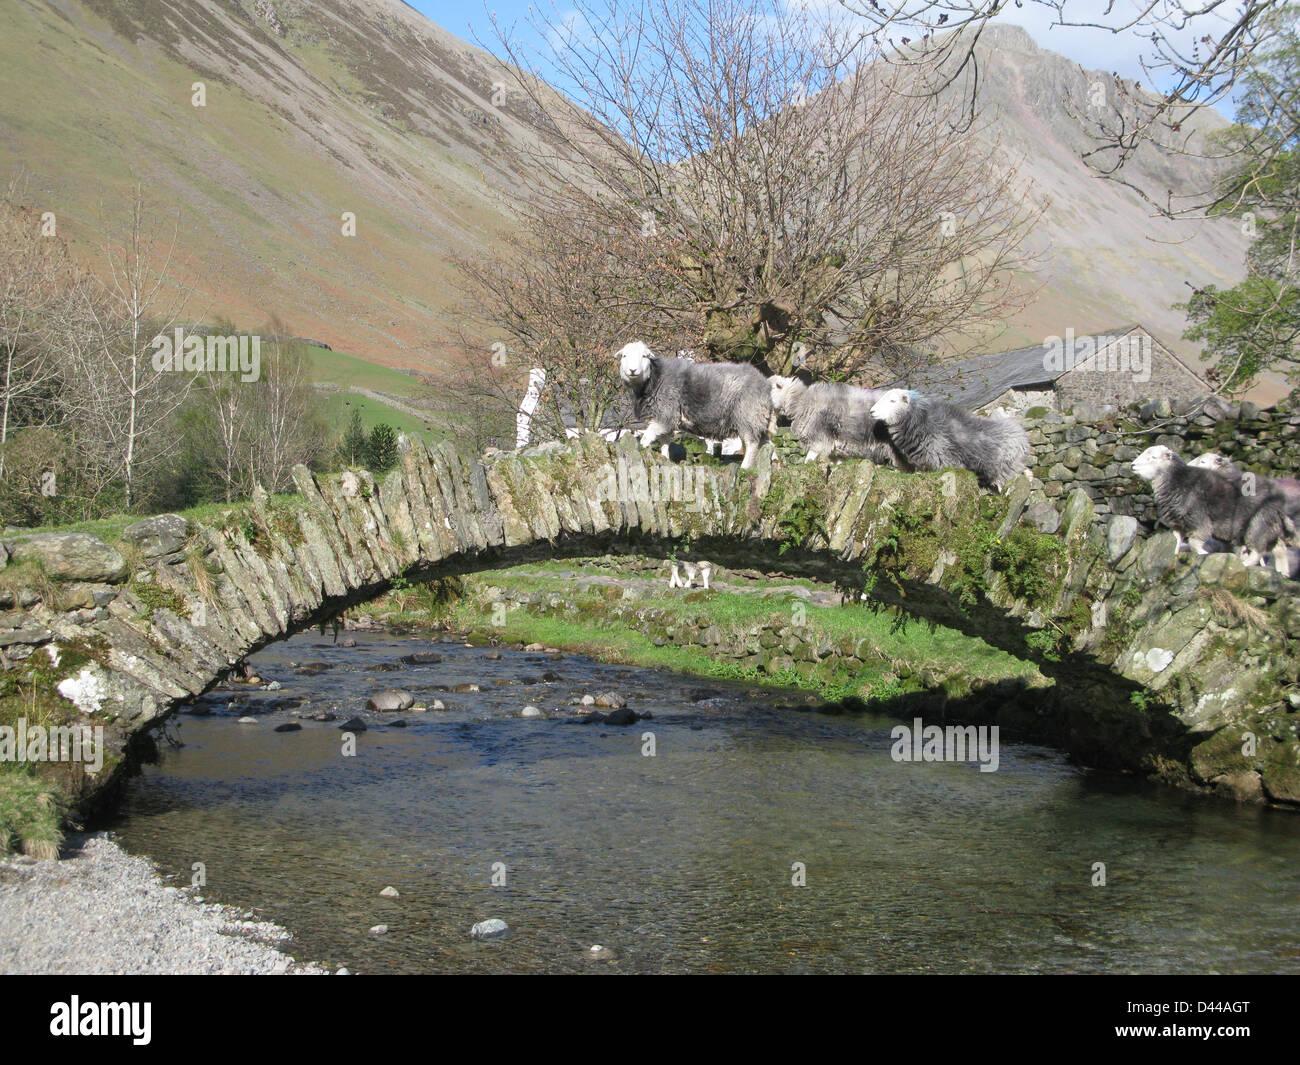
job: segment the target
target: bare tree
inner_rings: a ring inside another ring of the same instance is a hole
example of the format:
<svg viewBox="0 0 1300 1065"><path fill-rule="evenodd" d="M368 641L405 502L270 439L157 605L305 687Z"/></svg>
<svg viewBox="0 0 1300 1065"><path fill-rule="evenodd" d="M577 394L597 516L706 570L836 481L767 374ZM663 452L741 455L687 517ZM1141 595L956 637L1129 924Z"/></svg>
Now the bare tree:
<svg viewBox="0 0 1300 1065"><path fill-rule="evenodd" d="M60 339L70 327L73 270L63 242L45 228L46 222L16 204L20 194L17 184L11 184L0 208L0 480L6 475L6 446L15 428L47 423L54 409L53 397L57 385Z"/></svg>
<svg viewBox="0 0 1300 1065"><path fill-rule="evenodd" d="M274 316L262 331L260 375L258 381L231 386L248 390L251 402L243 460L246 493L250 494L257 483L273 493L291 490L293 465L300 463L312 465L331 447L321 414L319 398L311 385L310 365L303 344L294 341L292 331Z"/></svg>
<svg viewBox="0 0 1300 1065"><path fill-rule="evenodd" d="M138 186L116 240L110 238L104 249L105 266L102 279L85 282L81 287L85 337L68 348L68 366L72 379L64 393L70 421L75 423L75 436L88 468L98 466L107 474L121 479L127 509L137 503L139 474L166 445L165 431L196 377L178 365L155 365L155 337L170 335L184 308L184 293L171 277L171 264L178 243L175 220L168 226L155 215Z"/></svg>
<svg viewBox="0 0 1300 1065"><path fill-rule="evenodd" d="M533 416L533 440L564 438L566 430L597 430L610 424L623 391L611 368L610 353L634 335L661 349L675 350L682 333L670 316L647 313L646 298L654 265L645 254L651 247L623 230L603 227L569 210L552 210L543 202L522 215L516 233L498 245L498 254L492 259L462 259L458 264L465 283L465 300L478 334L506 337L486 347L461 335L467 361L476 368L471 379L446 386L461 402L473 400L481 408L495 409L494 421L503 428L520 407L532 369L545 371L545 386L539 407Z"/></svg>
<svg viewBox="0 0 1300 1065"><path fill-rule="evenodd" d="M1096 172L1127 185L1165 216L1198 215L1218 197L1214 189L1173 190L1162 202L1124 178L1124 167L1145 144L1167 151L1202 156L1216 152L1199 134L1198 112L1232 100L1243 78L1277 32L1277 16L1292 0L1140 0L1127 4L1098 4L1077 0L1016 0L1016 5L1047 15L1051 26L1095 30L1099 35L1126 36L1140 40L1143 80L1128 82L1116 77L1118 94L1104 106L1075 114L1093 141L1082 157ZM906 5L870 0L838 0L887 61L917 74L913 90L959 98L968 124L976 120L981 82L981 38L991 21L1007 13L1006 0L920 0Z"/></svg>
<svg viewBox="0 0 1300 1065"><path fill-rule="evenodd" d="M751 360L777 373L801 365L829 377L888 376L893 353L934 348L940 339L997 319L1027 297L1014 282L1025 237L1037 213L1014 169L1002 163L997 143L977 139L973 128L955 131L948 105L937 97L900 91L899 75L880 66L851 26L774 0L577 0L573 11L542 26L559 45L552 64L561 87L573 92L584 111L564 110L539 86L534 67L500 28L501 42L521 71L517 85L558 129L563 148L538 156L530 210L539 221L574 214L594 231L616 234L635 251L620 281L620 300L652 328L671 330L710 356Z"/></svg>

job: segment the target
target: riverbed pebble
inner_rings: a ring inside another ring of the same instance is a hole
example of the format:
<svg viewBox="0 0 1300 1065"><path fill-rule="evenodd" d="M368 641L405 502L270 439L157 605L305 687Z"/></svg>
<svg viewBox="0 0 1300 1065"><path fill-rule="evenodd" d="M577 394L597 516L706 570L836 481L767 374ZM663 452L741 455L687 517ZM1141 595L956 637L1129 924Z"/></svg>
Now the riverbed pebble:
<svg viewBox="0 0 1300 1065"><path fill-rule="evenodd" d="M128 854L103 833L70 836L63 858L25 869L13 860L0 860L0 972L34 974L217 974L324 973L328 970L295 961L271 945L288 940L289 933L274 924L249 919L249 915L227 906L200 903L186 891L164 883L145 859Z"/></svg>
<svg viewBox="0 0 1300 1065"><path fill-rule="evenodd" d="M521 717L528 718L537 718L543 716L543 713L541 709L532 705L525 706L521 712Z"/></svg>
<svg viewBox="0 0 1300 1065"><path fill-rule="evenodd" d="M408 691L400 689L385 689L372 694L367 703L367 709L384 712L403 711L412 706L415 700L413 695Z"/></svg>
<svg viewBox="0 0 1300 1065"><path fill-rule="evenodd" d="M475 939L488 939L495 938L505 935L509 930L509 925L502 919L489 919L475 924L471 930L471 937Z"/></svg>
<svg viewBox="0 0 1300 1065"><path fill-rule="evenodd" d="M433 652L417 652L407 655L401 656L400 660L403 664L412 665L418 665L439 664L444 660L441 654Z"/></svg>

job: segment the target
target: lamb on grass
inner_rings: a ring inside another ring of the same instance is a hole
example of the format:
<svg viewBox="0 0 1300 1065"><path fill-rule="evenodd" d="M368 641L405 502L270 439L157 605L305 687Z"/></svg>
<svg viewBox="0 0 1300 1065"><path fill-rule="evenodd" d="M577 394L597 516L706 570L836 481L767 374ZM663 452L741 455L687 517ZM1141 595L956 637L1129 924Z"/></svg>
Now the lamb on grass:
<svg viewBox="0 0 1300 1065"><path fill-rule="evenodd" d="M634 418L648 421L641 437L641 445L648 448L680 431L720 440L738 436L744 445L743 470L754 467L758 450L768 438L772 415L770 390L763 374L753 365L724 363L700 364L681 358L656 356L644 342L636 341L624 346L618 353L620 378L632 394Z"/></svg>
<svg viewBox="0 0 1300 1065"><path fill-rule="evenodd" d="M899 466L910 472L939 470L948 467L960 467L976 473L981 486L999 491L1027 466L1031 452L1028 436L1022 426L1013 419L978 416L941 399L901 389L892 389L884 392L871 409L871 416L884 424Z"/></svg>
<svg viewBox="0 0 1300 1065"><path fill-rule="evenodd" d="M773 410L789 417L792 429L807 453L806 462L812 462L818 459L865 458L879 464L893 464L894 456L883 426L872 417L871 409L884 392L836 383L821 382L810 385L795 377L773 376L769 380Z"/></svg>
<svg viewBox="0 0 1300 1065"><path fill-rule="evenodd" d="M1243 561L1253 565L1272 551L1277 568L1284 571L1289 536L1295 537L1295 525L1287 516L1287 495L1268 478L1256 478L1248 492L1242 474L1225 474L1186 463L1168 447L1161 445L1150 447L1131 463L1135 473L1152 484L1158 518L1176 532L1180 551L1184 535L1195 552L1208 553L1204 545L1211 537L1239 551Z"/></svg>
<svg viewBox="0 0 1300 1065"><path fill-rule="evenodd" d="M701 580L702 586L705 590L709 590L713 566L709 561L702 561L697 564L693 562L682 562L672 561L671 566L671 571L669 579L669 587L690 589L697 578ZM682 570L686 571L683 578Z"/></svg>

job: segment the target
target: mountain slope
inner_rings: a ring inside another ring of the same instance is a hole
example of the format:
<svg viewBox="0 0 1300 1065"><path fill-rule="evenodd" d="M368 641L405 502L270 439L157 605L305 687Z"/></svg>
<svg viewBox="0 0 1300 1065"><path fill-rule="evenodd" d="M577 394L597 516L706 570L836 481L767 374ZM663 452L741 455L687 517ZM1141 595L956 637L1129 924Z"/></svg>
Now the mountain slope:
<svg viewBox="0 0 1300 1065"><path fill-rule="evenodd" d="M1231 285L1243 276L1247 239L1236 219L1162 219L1135 191L1095 175L1080 158L1093 147L1077 116L1087 115L1093 92L1115 93L1112 76L1089 71L1037 45L1026 31L1014 26L991 26L979 46L984 78L981 100L1009 159L1022 158L1021 175L1032 184L1034 200L1051 202L1030 242L1044 258L1032 281L1044 286L1030 306L1011 320L998 344L1007 349L1040 342L1071 327L1079 336L1139 321L1182 356L1197 356L1198 350L1181 339L1185 315L1171 307L1191 295L1186 283ZM1168 191L1209 189L1221 167L1213 162L1165 154L1145 145L1126 166L1121 175L1160 202ZM1188 124L1197 134L1227 125L1216 113L1205 111Z"/></svg>
<svg viewBox="0 0 1300 1065"><path fill-rule="evenodd" d="M99 241L99 215L120 213L137 179L161 207L180 210L182 277L197 289L188 313L205 319L226 313L245 328L276 311L298 332L387 363L416 365L439 357L457 317L447 256L481 249L511 225L507 201L520 184L520 151L546 137L542 120L522 109L520 93L492 107L493 83L507 80L502 65L394 0L258 0L244 4L229 0L7 0L0 10L0 171L26 170L35 207L57 212L61 231L90 260ZM206 107L192 106L193 82L205 83ZM356 236L342 235L344 211L354 213Z"/></svg>
<svg viewBox="0 0 1300 1065"><path fill-rule="evenodd" d="M26 171L34 207L57 212L61 231L88 262L95 259L102 210L120 216L138 179L157 203L180 214L181 277L196 290L187 310L193 318L230 317L247 329L276 312L298 333L387 365L433 369L446 364L461 314L449 256L485 251L511 227L510 203L523 186L526 153L548 141L548 124L515 93L493 107L493 84L509 79L500 63L393 0L7 0L0 7L0 176ZM1185 357L1196 354L1181 338L1184 318L1170 306L1188 295L1186 282L1231 284L1241 276L1246 239L1235 221L1173 223L1160 219L1130 190L1092 176L1078 156L1087 143L1062 99L1083 110L1097 81L1110 86L1109 75L1088 74L1013 27L996 27L985 34L983 102L1010 157L1023 154L1022 173L1052 205L1032 238L1044 261L1025 285L1042 289L1029 307L1006 321L1002 336L980 338L981 350L1017 347L1072 328L1080 335L1139 320ZM1145 151L1127 174L1155 194L1176 183L1204 184L1209 173L1195 162ZM206 107L190 103L195 81L205 82ZM356 217L356 236L341 234L343 211Z"/></svg>

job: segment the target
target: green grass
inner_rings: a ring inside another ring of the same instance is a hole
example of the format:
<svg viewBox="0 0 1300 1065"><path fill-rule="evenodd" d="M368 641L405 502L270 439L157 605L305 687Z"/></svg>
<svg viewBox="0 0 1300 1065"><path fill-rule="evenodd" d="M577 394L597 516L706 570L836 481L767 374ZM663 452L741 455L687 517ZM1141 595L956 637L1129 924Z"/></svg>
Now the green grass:
<svg viewBox="0 0 1300 1065"><path fill-rule="evenodd" d="M309 345L307 352L314 379L320 382L334 383L343 388L359 387L403 397L419 397L424 390L419 378L339 351Z"/></svg>
<svg viewBox="0 0 1300 1065"><path fill-rule="evenodd" d="M430 442L435 442L448 435L447 429L433 420L416 419L405 413L367 397L347 392L337 392L323 395L326 423L332 427L345 426L349 423L353 408L360 410L363 427L370 433L377 424L384 423L413 437Z"/></svg>
<svg viewBox="0 0 1300 1065"><path fill-rule="evenodd" d="M440 612L437 624L487 634L507 642L538 642L587 655L597 660L663 668L702 676L745 681L764 686L812 690L828 700L889 698L928 671L933 682L961 688L971 682L1021 678L1045 685L1035 666L955 630L914 621L901 625L897 616L862 603L822 607L805 603L793 595L761 595L774 585L809 584L814 582L776 580L749 591L690 593L650 590L632 602L622 603L620 586L595 584L581 589L578 578L558 577L561 572L583 569L579 560L543 562L468 578L467 595ZM636 619L611 616L620 603L638 612L663 611L662 626L702 620L718 629L724 638L792 624L797 603L804 610L804 638L815 641L824 636L837 645L846 639L872 660L867 662L830 657L818 663L798 662L795 669L769 673L710 648L672 642L658 648L636 625ZM513 607L506 612L504 626L494 626L487 606L479 596L487 586L507 587L516 592L560 593L569 609L549 614ZM397 624L418 627L436 622L408 599L392 596L364 605L364 612Z"/></svg>
<svg viewBox="0 0 1300 1065"><path fill-rule="evenodd" d="M66 806L58 788L21 769L8 767L0 773L0 854L17 850L42 859L56 858L63 838L61 825Z"/></svg>
<svg viewBox="0 0 1300 1065"><path fill-rule="evenodd" d="M50 525L22 530L22 534L34 532L87 533L109 542L120 540L124 529L129 525L149 515L137 514L117 514L103 518L68 525L56 526ZM221 526L227 512L243 513L248 507L248 502L202 504L176 512L182 516L210 527ZM270 506L302 504L302 498L294 492L270 496ZM0 528L0 534L4 534L7 530Z"/></svg>
<svg viewBox="0 0 1300 1065"><path fill-rule="evenodd" d="M942 669L966 668L993 679L1033 674L1034 666L987 644L949 628L910 620L900 627L896 615L861 604L822 606L802 603L809 633L826 635L835 641L846 637L861 640L883 657L919 667L926 666ZM762 597L752 592L711 592L696 602L662 587L665 591L638 598L634 603L637 609L658 609L681 621L701 616L727 636L747 632L754 626L777 619L789 625L798 597ZM512 570L478 578L479 582L507 586L520 591L558 591L577 604L600 599L598 592L577 596L571 582L534 577Z"/></svg>

